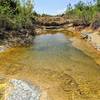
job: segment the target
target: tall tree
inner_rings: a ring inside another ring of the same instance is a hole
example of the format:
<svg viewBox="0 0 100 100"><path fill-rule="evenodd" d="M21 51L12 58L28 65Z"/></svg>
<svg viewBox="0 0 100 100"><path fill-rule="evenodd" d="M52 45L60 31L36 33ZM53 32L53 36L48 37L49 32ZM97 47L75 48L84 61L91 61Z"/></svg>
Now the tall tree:
<svg viewBox="0 0 100 100"><path fill-rule="evenodd" d="M100 13L100 0L97 0L97 8Z"/></svg>

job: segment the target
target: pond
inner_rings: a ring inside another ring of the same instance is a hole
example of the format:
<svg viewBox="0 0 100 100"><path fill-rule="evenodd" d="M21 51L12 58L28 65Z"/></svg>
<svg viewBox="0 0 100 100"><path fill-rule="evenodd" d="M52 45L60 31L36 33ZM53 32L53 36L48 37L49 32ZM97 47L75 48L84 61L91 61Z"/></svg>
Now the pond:
<svg viewBox="0 0 100 100"><path fill-rule="evenodd" d="M31 83L36 85L40 87L43 93L44 93L45 90L45 95L44 100L49 100L45 98L49 98L51 100L91 100L91 99L95 100L99 100L100 98L100 66L96 64L96 63L93 58L90 57L80 50L74 47L73 48L72 41L69 39L72 38L62 33L58 33L54 34L49 34L39 35L35 37L34 41L33 46L29 47L24 47L14 48L4 53L0 54L0 74L5 76L10 79L14 78L16 79L20 79L31 82Z"/></svg>

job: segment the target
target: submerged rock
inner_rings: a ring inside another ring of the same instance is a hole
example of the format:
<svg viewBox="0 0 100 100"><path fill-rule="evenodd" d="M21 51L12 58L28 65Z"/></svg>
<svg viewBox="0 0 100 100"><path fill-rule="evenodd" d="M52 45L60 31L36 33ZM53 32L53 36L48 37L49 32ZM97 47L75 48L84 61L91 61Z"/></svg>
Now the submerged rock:
<svg viewBox="0 0 100 100"><path fill-rule="evenodd" d="M10 81L10 82L13 87L10 87L9 93L10 92L8 95L6 100L40 100L40 91L38 87L34 86L33 86L27 82L20 80L13 79L13 80Z"/></svg>
<svg viewBox="0 0 100 100"><path fill-rule="evenodd" d="M5 51L6 47L4 46L0 46L0 52L1 52Z"/></svg>

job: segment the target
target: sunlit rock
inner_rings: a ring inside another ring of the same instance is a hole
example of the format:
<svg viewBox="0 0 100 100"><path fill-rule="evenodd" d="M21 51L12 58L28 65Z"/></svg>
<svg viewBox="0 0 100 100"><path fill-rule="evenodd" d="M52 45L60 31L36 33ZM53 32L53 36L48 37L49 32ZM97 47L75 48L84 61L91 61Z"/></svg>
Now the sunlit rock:
<svg viewBox="0 0 100 100"><path fill-rule="evenodd" d="M34 86L33 86L27 82L20 80L13 79L13 80L10 81L10 82L12 86L12 88L8 90L10 90L10 91L8 95L6 100L40 100L40 91L38 87Z"/></svg>

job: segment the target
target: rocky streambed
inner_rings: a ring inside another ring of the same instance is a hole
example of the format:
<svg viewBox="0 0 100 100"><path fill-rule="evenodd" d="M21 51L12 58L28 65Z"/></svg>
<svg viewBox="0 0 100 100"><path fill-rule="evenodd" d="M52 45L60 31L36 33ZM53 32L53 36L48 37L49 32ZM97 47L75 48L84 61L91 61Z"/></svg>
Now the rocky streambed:
<svg viewBox="0 0 100 100"><path fill-rule="evenodd" d="M60 33L50 34L45 34L36 36L33 43L33 46L29 47L17 47L9 50L9 51L2 53L0 53L0 76L4 75L8 80L6 85L6 81L1 81L0 86L0 95L1 97L5 97L9 100L23 100L24 97L24 100L39 100L37 99L44 100L100 100L100 67L92 57L88 55L83 51L73 46L71 39L72 38L67 35L59 32ZM100 59L100 55L97 59ZM7 95L5 96L5 90ZM93 55L91 51L90 53L92 55ZM7 86L7 89L4 88ZM31 99L28 98L33 98Z"/></svg>
<svg viewBox="0 0 100 100"><path fill-rule="evenodd" d="M43 94L46 92L44 91L42 91L39 86L33 85L32 86L31 82L26 81L17 79L13 79L9 80L8 81L4 78L0 78L0 100L48 100L47 95ZM4 81L5 79L6 81Z"/></svg>

